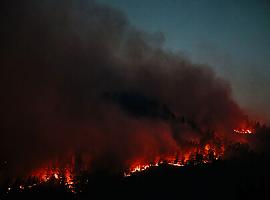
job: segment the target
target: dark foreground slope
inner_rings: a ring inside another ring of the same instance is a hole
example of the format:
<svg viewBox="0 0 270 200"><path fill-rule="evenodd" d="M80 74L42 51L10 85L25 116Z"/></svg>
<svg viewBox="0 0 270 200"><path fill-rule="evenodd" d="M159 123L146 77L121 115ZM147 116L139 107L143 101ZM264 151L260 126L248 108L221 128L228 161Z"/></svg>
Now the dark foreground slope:
<svg viewBox="0 0 270 200"><path fill-rule="evenodd" d="M129 177L124 178L120 176L112 176L101 172L93 175L84 175L78 179L77 193L75 194L68 191L63 186L52 183L48 183L28 190L14 191L0 199L270 199L270 161L264 157L252 156L247 157L249 158L226 161L217 161L211 164L204 164L193 166L177 167L169 166L165 164L158 167L153 167L145 171L133 175Z"/></svg>

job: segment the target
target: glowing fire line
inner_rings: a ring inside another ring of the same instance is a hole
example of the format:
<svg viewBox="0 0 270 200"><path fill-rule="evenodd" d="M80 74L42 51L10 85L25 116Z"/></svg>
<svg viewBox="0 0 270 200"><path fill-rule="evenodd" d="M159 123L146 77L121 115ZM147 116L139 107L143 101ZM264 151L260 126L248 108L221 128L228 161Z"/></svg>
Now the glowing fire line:
<svg viewBox="0 0 270 200"><path fill-rule="evenodd" d="M198 148L199 147L194 147L190 150L182 154L181 160L178 156L168 156L162 159L157 159L153 162L149 163L144 161L132 163L128 166L130 167L123 173L124 177L128 177L134 174L147 170L147 169L160 166L164 164L171 166L180 167L186 166L192 159L195 155L202 155L201 159L199 163L202 164L210 163L214 160L216 160L222 157L224 153L225 146L217 147L213 144L206 144L202 147ZM27 188L31 189L31 188L50 181L56 181L60 183L65 185L71 192L76 193L75 188L75 184L74 180L76 176L75 171L73 167L68 166L64 168L52 167L41 168L31 173L31 177L37 178L38 182L32 183L32 185L19 185L18 188L19 190L23 190ZM237 134L247 135L256 133L252 128L242 128L240 129L234 129L233 132ZM13 189L8 186L7 193ZM212 156L210 159L210 155Z"/></svg>
<svg viewBox="0 0 270 200"><path fill-rule="evenodd" d="M234 132L238 134L246 134L246 135L250 134L254 134L254 130L252 129L247 129L241 128L243 129L234 129Z"/></svg>
<svg viewBox="0 0 270 200"><path fill-rule="evenodd" d="M133 174L141 172L147 170L147 169L160 166L164 164L171 166L180 167L186 166L192 159L192 156L198 155L202 155L200 164L205 164L210 163L214 160L218 160L219 158L223 156L224 151L224 147L221 147L221 149L219 152L214 148L216 147L209 145L211 144L206 144L203 148L194 150L195 151L188 152L180 159L174 156L169 156L165 159L162 159L165 161L158 161L151 163L136 164L132 165L129 169L129 170L124 173L124 176L127 177L131 176ZM210 154L212 154L212 159L210 159ZM197 163L192 163L195 164Z"/></svg>

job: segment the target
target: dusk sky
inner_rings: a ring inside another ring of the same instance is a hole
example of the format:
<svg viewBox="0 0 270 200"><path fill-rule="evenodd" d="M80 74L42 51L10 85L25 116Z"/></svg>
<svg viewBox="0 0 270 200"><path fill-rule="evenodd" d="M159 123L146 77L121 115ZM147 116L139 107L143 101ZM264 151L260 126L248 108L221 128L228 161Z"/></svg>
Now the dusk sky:
<svg viewBox="0 0 270 200"><path fill-rule="evenodd" d="M128 1L124 0L98 0L121 10L126 14L132 25L151 33L159 32L163 33L165 38L164 47L175 52L179 52L190 58L193 62L207 64L214 68L218 75L230 81L233 90L233 94L235 98L243 108L247 110L252 117L256 117L269 123L270 121L270 90L269 92L270 81L270 2L266 0L208 0L135 0Z"/></svg>

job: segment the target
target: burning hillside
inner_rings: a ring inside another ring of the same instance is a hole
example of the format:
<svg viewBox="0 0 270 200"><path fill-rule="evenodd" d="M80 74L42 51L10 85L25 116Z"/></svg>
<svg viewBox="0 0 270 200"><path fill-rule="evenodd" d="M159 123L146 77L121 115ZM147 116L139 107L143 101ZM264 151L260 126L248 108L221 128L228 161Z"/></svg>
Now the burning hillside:
<svg viewBox="0 0 270 200"><path fill-rule="evenodd" d="M248 127L246 114L234 100L229 84L216 75L210 67L193 63L182 55L166 51L163 46L163 36L159 34L149 34L130 25L124 14L119 11L93 1L60 0L24 1L15 0L1 3L0 13L2 22L0 63L1 67L0 80L0 89L3 95L0 100L1 120L0 161L4 163L0 170L4 172L6 179L13 180L17 177L31 176L38 179L30 187L55 179L73 191L74 177L83 172L108 171L113 174L124 174L128 176L135 172L164 164L181 167L190 163L197 164L209 163L223 158L227 147L233 143L248 143L254 141L245 135L253 135L256 129Z"/></svg>
<svg viewBox="0 0 270 200"><path fill-rule="evenodd" d="M146 170L157 167L164 166L182 167L191 165L193 166L213 163L218 160L223 160L224 155L226 150L225 143L219 143L222 141L216 138L215 142L212 138L212 143L208 143L204 145L200 144L195 144L190 145L188 149L182 152L178 151L173 154L163 154L151 159L141 158L137 158L133 160L129 160L126 164L121 173L123 177L128 177ZM87 167L87 163L83 163L82 159L80 157L81 155L77 153L72 157L71 161L63 165L57 164L57 162L40 168L33 171L27 176L25 180L29 179L31 176L31 179L36 180L29 183L23 181L18 185L20 190L29 189L41 185L45 183L58 183L64 185L70 191L74 193L78 191L77 187L79 183L75 180L79 177L84 173L89 173L91 170L91 165ZM9 187L9 191L15 188ZM240 133L241 135L244 133Z"/></svg>

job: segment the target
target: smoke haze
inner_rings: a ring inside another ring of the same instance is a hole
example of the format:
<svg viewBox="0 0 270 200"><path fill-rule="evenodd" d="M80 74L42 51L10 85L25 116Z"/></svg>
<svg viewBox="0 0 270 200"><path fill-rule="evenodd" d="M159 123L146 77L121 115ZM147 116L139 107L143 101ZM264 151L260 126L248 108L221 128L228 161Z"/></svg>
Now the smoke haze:
<svg viewBox="0 0 270 200"><path fill-rule="evenodd" d="M185 141L204 139L206 131L211 130L224 137L232 137L231 130L244 120L244 115L232 97L229 84L220 78L207 66L196 65L182 56L163 49L164 36L160 33L149 34L130 25L125 15L119 11L93 1L58 0L24 1L1 1L1 23L0 88L2 93L0 101L1 119L0 159L8 161L11 173L23 173L49 161L62 159L71 152L79 150L89 157L91 164L98 167L115 167L127 165L130 160L140 158L150 159L158 155L177 151L182 148ZM179 123L179 119L193 121L200 130Z"/></svg>

